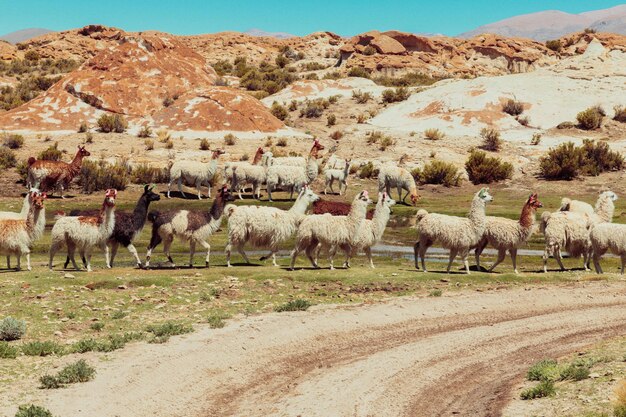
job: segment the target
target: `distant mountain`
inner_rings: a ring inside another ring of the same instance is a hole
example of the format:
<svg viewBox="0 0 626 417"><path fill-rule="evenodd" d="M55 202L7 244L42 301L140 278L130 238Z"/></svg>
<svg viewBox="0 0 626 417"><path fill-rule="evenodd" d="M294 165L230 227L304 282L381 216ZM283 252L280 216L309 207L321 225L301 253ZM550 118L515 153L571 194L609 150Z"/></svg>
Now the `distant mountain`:
<svg viewBox="0 0 626 417"><path fill-rule="evenodd" d="M296 36L288 33L280 32L267 32L260 29L253 28L246 31L245 34L256 37L271 37L279 39L285 39L294 37Z"/></svg>
<svg viewBox="0 0 626 417"><path fill-rule="evenodd" d="M30 28L16 31L0 36L0 40L4 40L10 43L15 44L26 41L30 39L53 31L47 29L41 28Z"/></svg>
<svg viewBox="0 0 626 417"><path fill-rule="evenodd" d="M626 4L606 9L596 10L578 14L572 14L556 10L551 10L517 16L481 26L471 31L460 34L459 37L467 38L486 33L491 33L513 37L524 37L540 41L557 38L572 32L580 31L586 28L593 28L597 30L622 34L626 35Z"/></svg>

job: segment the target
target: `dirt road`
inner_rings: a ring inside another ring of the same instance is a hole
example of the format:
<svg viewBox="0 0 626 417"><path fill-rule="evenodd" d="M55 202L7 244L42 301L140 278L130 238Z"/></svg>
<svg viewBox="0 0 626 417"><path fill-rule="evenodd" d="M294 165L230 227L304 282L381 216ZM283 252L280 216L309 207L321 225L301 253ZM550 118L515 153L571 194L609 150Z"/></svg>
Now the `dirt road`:
<svg viewBox="0 0 626 417"><path fill-rule="evenodd" d="M404 298L365 306L319 307L306 312L271 314L231 322L226 328L218 330L203 328L192 334L174 338L165 345L136 344L110 355L110 361L89 360L99 371L94 381L54 391L35 391L26 396L60 416L269 416L433 416L438 415L497 416L514 393L510 390L522 377L530 364L544 357L561 355L608 337L626 334L626 283L591 282L559 287L452 293L439 298ZM12 417L13 408L2 410Z"/></svg>

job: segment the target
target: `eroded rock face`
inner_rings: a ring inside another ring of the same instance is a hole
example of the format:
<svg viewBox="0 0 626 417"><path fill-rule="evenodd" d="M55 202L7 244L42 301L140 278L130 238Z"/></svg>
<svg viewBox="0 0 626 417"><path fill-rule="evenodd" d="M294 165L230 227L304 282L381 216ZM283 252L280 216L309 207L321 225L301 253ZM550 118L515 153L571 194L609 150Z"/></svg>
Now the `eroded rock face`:
<svg viewBox="0 0 626 417"><path fill-rule="evenodd" d="M117 42L116 46L104 50L58 82L37 98L15 109L0 115L0 125L9 130L75 130L83 121L93 126L101 113L108 112L124 115L132 124L143 124L148 120L155 120L157 128L163 127L182 130L196 130L273 131L283 126L259 101L252 97L228 88L213 86L217 76L205 59L172 36L153 33L145 33L141 35L124 35ZM101 27L85 29L89 36L101 34Z"/></svg>
<svg viewBox="0 0 626 417"><path fill-rule="evenodd" d="M4 41L0 41L0 60L2 60L6 61L14 59L18 56L17 52L17 48L13 45L9 43Z"/></svg>

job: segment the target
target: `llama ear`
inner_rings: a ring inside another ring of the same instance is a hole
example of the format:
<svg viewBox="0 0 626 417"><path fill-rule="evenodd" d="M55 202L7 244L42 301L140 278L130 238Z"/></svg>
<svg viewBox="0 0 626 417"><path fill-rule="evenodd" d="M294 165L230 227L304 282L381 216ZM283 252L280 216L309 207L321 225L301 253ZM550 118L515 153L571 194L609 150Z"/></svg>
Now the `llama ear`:
<svg viewBox="0 0 626 417"><path fill-rule="evenodd" d="M147 193L149 190L149 186L150 185L146 184L144 186L144 193Z"/></svg>

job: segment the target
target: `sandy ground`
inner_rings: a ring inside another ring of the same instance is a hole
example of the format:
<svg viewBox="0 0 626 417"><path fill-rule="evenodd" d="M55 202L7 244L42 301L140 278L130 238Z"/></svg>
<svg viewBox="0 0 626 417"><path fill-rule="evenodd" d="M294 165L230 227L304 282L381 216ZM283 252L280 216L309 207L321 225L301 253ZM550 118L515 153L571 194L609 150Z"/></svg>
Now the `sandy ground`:
<svg viewBox="0 0 626 417"><path fill-rule="evenodd" d="M437 298L403 298L369 305L313 308L306 312L268 314L230 322L223 330L201 328L192 334L174 338L165 345L136 344L107 356L107 361L89 360L97 369L96 380L64 389L46 391L33 389L20 397L20 404L30 400L48 407L56 416L269 416L304 416L507 415L502 410L515 394L512 390L532 363L542 358L559 356L606 338L626 334L626 287L625 283L587 282L558 287L537 287L481 292L460 292ZM15 405L0 410L1 415L14 415ZM0 403L5 407L12 400L6 399Z"/></svg>

